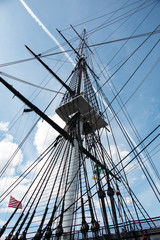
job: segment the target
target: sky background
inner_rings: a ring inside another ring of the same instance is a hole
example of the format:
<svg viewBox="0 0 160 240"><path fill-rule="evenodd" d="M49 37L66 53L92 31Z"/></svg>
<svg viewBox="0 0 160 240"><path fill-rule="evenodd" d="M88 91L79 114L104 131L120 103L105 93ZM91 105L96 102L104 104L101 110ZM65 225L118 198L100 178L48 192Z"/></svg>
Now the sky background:
<svg viewBox="0 0 160 240"><path fill-rule="evenodd" d="M129 37L131 34L135 35L152 32L158 27L159 23L160 1L108 0L61 0L57 1L49 0L26 0L25 2L21 0L0 0L0 72L2 72L31 83L57 91L60 89L60 84L53 78L48 73L38 62L34 60L16 64L8 64L19 60L31 58L31 55L25 47L25 45L29 46L36 54L45 53L54 53L62 51L58 46L58 42L63 46L64 40L56 30L57 27L69 41L76 38L72 43L75 48L80 44L74 31L70 27L71 23L80 35L85 27L88 33L88 45ZM160 115L160 99L159 95L160 91L160 47L158 42L154 49L120 94L121 98L124 104L144 79L144 81L142 85L126 105L126 107L142 139L146 137L153 129L159 125ZM13 150L17 148L27 131L38 118L36 114L23 114L24 105L0 83L0 149L1 153L0 158L0 167L2 168ZM94 66L95 73L101 77L100 85L103 85L108 77L112 75L120 65L122 60L131 54L147 37L143 37L121 42L107 44L94 48L93 61L98 61ZM36 156L51 142L56 134L54 130L50 131L45 123L41 121L34 131L25 147L22 147L10 169L6 171L1 183L7 186L13 181L14 175L18 176L33 159L33 155ZM103 88L109 100L112 101L114 97L110 89L114 85L118 92L127 80L156 43L159 38L159 34L155 34L148 40L125 66L121 70L114 74L109 85L105 84ZM143 173L139 171L130 175L130 180L131 186L137 190L137 194L153 218L157 215L157 209L160 209L158 203L146 182ZM42 91L31 86L0 75L43 111L56 93L46 91ZM45 62L65 81L73 68L76 55L72 52L68 52L73 61L65 54L58 54L45 58ZM138 143L133 132L121 111L119 112L120 107L115 100L112 105L130 135L137 145ZM160 170L159 157L159 138L147 149L153 153L153 161L158 170ZM60 120L53 114L62 97L60 93L46 113L60 124ZM116 124L114 130L117 134L117 139L122 156L130 150L121 139L121 135ZM1 206L1 214L0 224L4 223L12 209L6 209L8 197ZM26 189L29 179L26 179L26 182L14 193L16 198L21 198ZM125 45L115 58L114 54L125 44ZM105 67L107 71L102 74L99 71ZM142 11L137 11L137 7L142 4ZM159 128L153 137L149 138L148 142L159 133ZM45 143L43 141L46 137L46 132L50 132ZM71 50L65 43L64 50ZM153 179L159 188L156 177ZM125 9L114 12L120 8ZM110 114L110 121L112 117ZM152 172L151 168L147 165Z"/></svg>

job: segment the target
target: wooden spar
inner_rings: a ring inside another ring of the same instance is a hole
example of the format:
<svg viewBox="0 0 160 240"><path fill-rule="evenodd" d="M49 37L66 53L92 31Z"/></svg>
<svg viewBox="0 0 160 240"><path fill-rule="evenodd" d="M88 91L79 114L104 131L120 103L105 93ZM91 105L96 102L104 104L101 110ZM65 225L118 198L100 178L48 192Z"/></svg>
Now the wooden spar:
<svg viewBox="0 0 160 240"><path fill-rule="evenodd" d="M56 29L60 35L61 35L71 48L77 55L79 58L80 56L80 55L77 51L70 43L58 29Z"/></svg>
<svg viewBox="0 0 160 240"><path fill-rule="evenodd" d="M25 47L29 50L27 51L31 52L32 55L46 68L59 82L68 90L72 97L74 95L74 91L67 85L58 77L56 73L55 73L41 60L29 47L25 45Z"/></svg>
<svg viewBox="0 0 160 240"><path fill-rule="evenodd" d="M44 113L38 108L27 99L20 93L14 88L9 84L2 78L0 76L0 82L1 82L15 95L20 99L35 112L41 117L48 123L57 131L66 139L70 141L72 141L72 139L70 135L63 129L52 120Z"/></svg>
<svg viewBox="0 0 160 240"><path fill-rule="evenodd" d="M84 44L85 34L86 30L84 29L82 42L81 49L81 53L79 61L79 66L80 64L79 68L80 67L79 79L77 92L79 93L77 94L80 94L81 88L82 77L83 67L84 61L83 52Z"/></svg>
<svg viewBox="0 0 160 240"><path fill-rule="evenodd" d="M56 29L63 38L68 44L75 53L76 53L79 59L81 56L77 51L70 43L58 29ZM99 80L99 78L87 63L85 60L86 67L87 66L90 71L96 78L97 79ZM80 37L78 33L77 33L81 40L82 40L82 44L84 45L84 43L87 47L88 48L89 48L85 42L85 37L84 39L86 30L85 28L84 31L83 38ZM81 55L83 50L81 47ZM74 29L72 26L71 27ZM90 48L89 50L91 51Z"/></svg>
<svg viewBox="0 0 160 240"><path fill-rule="evenodd" d="M70 24L71 27L81 40L82 40L82 38L72 25ZM93 52L92 51L86 43L85 39L84 42L85 45L89 50L93 55Z"/></svg>
<svg viewBox="0 0 160 240"><path fill-rule="evenodd" d="M4 85L16 96L29 107L41 117L57 131L67 140L71 142L73 142L73 140L71 136L62 128L58 125L52 120L43 112L33 104L20 93L3 79L4 78L0 77L0 82ZM87 150L83 147L82 146L82 151L85 155L91 159L92 159L93 162L97 164L103 169L107 171L108 170L104 164L103 164L97 159ZM115 176L114 177L118 180L120 179ZM110 173L112 176L114 175Z"/></svg>

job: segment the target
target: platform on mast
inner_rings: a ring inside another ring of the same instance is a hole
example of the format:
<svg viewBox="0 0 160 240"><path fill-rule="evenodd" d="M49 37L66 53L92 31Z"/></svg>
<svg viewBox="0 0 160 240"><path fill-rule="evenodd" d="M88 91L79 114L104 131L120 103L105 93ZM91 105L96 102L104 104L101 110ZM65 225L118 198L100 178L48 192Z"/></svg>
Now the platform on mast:
<svg viewBox="0 0 160 240"><path fill-rule="evenodd" d="M84 97L83 94L81 94L77 96L70 101L64 104L56 109L56 113L66 122L68 122L71 117L76 113L79 112L81 115L83 123L84 122L88 122L92 127L94 131L95 131L108 125L104 119L102 115L102 113L96 111L87 101Z"/></svg>

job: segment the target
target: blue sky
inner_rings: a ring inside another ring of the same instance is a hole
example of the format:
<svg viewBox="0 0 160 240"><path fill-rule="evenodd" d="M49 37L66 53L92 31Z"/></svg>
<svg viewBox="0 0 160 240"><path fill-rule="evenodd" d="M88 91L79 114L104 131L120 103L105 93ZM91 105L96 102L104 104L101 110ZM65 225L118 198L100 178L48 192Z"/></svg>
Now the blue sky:
<svg viewBox="0 0 160 240"><path fill-rule="evenodd" d="M44 1L26 0L27 5L50 33L61 45L65 42L56 30L57 27L65 36L69 40L75 37L74 31L70 27L71 23L80 34L85 26L88 33L88 41L89 45L122 38L140 34L151 32L159 25L160 1L150 1L98 0L80 0L60 0L55 2L51 0ZM61 51L46 30L35 21L33 14L28 12L21 1L13 0L0 0L0 71L14 76L23 80L55 90L60 89L60 84L55 81L37 61L32 61L5 66L3 64L32 57L25 47L25 45L29 46L36 54L42 53L52 48L56 48L51 53ZM160 82L159 78L160 74L160 61L159 57L160 49L159 43L148 57L142 66L135 74L132 79L120 94L122 101L125 103L144 78L144 82L131 99L126 105L126 107L142 139L148 135L159 123L160 119ZM12 147L14 148L20 143L27 130L37 118L36 114L32 113L27 115L22 114L24 105L0 83L0 130L2 135L0 145L6 142L6 148L10 150L10 143L16 144ZM147 41L126 65L114 75L110 83L111 89L114 85L119 90L135 70L157 41L159 38L159 34L155 34ZM142 199L143 203L152 216L156 216L159 207L158 202L153 206L156 201L151 192L149 187L144 180L143 174L138 169L136 174L131 174L130 179L132 185L137 191L137 195ZM18 175L27 164L32 161L32 154L38 155L38 151L44 147L41 141L44 136L45 128L38 131L36 129L31 137L31 141L27 143L28 151L22 148L22 153L17 157L17 161L20 165L21 169L15 169L17 165L13 165L10 171ZM52 92L38 90L30 86L2 76L5 79L18 90L43 110L54 95ZM124 41L116 43L112 43L97 47L96 50L100 58L95 54L92 59L97 58L98 64L93 67L98 76L101 69L108 64L114 55L124 43ZM46 59L46 63L65 81L74 66L64 54L59 54ZM107 73L104 72L105 77L113 74L120 64L119 62L134 51L142 42L146 37L129 40L124 47L107 67ZM155 152L160 149L158 145L159 141L158 139L147 149L151 151L156 147L153 153L153 161L156 167L160 170L159 160L160 154ZM149 3L147 7L131 16L123 19L125 13L139 6L145 2ZM138 143L121 110L118 116L128 131L137 145ZM117 139L120 141L119 146L123 155L125 151L130 151L123 141L121 143L121 136L116 125L114 131L117 132ZM53 117L54 111L63 96L59 95L52 106L46 113ZM113 98L113 94L106 83L104 91L111 102ZM105 23L109 22L104 28L91 34L91 30ZM115 100L112 105L117 113L120 108ZM131 4L131 6L116 13L112 11ZM15 127L8 131L14 122L13 118L16 120ZM99 85L104 84L105 80L103 75ZM79 40L72 43L74 47L78 46ZM69 46L65 45L63 49L70 50ZM71 57L75 62L75 56L72 52ZM4 162L7 158L2 156L1 161ZM117 20L120 15L122 16L122 21ZM105 17L97 18L105 14ZM110 114L109 119L113 118ZM95 18L96 20L88 21ZM109 15L106 13L113 13ZM61 65L65 62L64 66Z"/></svg>

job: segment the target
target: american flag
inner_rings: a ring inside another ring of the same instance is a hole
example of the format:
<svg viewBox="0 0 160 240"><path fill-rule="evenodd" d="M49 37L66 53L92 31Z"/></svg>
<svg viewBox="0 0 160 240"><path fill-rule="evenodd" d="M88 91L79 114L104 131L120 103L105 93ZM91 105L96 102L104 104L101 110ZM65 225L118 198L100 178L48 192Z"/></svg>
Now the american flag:
<svg viewBox="0 0 160 240"><path fill-rule="evenodd" d="M9 201L9 204L8 207L17 208L17 206L18 206L18 209L22 209L22 205L21 202L12 197L12 196L10 196L10 201ZM18 205L19 205L19 206Z"/></svg>

